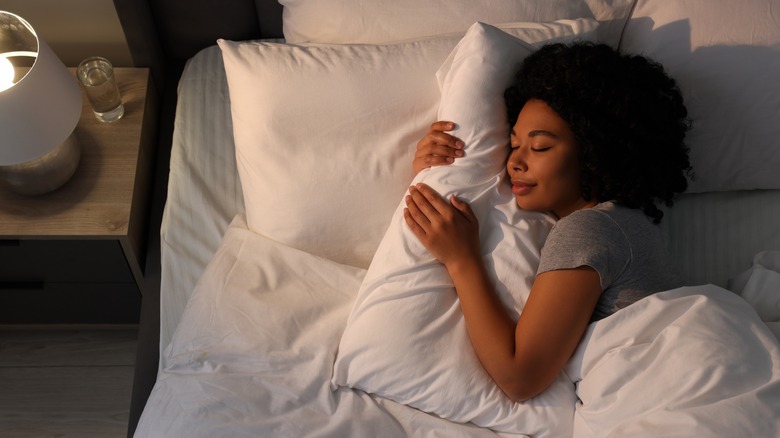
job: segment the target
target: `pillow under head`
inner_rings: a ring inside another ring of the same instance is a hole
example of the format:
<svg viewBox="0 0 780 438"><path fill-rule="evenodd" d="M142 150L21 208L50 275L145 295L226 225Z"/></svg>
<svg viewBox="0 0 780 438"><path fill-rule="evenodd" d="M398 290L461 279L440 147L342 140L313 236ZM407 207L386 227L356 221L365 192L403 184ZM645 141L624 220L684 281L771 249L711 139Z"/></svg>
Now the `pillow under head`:
<svg viewBox="0 0 780 438"><path fill-rule="evenodd" d="M659 61L678 82L693 125L687 137L695 177L688 186L688 192L698 192L767 189L780 189L780 37L780 28L776 11L780 9L780 0L687 0L683 2L670 2L666 0L639 0L626 26L621 45L623 52L643 54Z"/></svg>

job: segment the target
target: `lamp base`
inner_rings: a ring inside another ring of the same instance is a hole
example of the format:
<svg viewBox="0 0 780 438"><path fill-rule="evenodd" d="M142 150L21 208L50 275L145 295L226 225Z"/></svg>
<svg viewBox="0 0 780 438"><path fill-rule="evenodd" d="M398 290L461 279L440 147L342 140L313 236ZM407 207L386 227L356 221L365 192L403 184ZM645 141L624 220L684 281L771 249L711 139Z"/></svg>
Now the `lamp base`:
<svg viewBox="0 0 780 438"><path fill-rule="evenodd" d="M81 148L74 130L65 141L52 151L40 157L30 161L14 165L0 166L0 184L19 194L28 195L38 195L50 192L58 188L68 181L74 173L79 163L81 154Z"/></svg>

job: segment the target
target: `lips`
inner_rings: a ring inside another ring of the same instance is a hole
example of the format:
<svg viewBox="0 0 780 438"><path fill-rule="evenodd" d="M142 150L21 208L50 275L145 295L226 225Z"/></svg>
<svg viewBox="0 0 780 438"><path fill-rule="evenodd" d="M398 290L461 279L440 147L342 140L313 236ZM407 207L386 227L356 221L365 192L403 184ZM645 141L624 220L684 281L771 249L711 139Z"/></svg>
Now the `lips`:
<svg viewBox="0 0 780 438"><path fill-rule="evenodd" d="M536 185L522 181L516 180L512 180L512 192L517 196L525 195L529 193Z"/></svg>

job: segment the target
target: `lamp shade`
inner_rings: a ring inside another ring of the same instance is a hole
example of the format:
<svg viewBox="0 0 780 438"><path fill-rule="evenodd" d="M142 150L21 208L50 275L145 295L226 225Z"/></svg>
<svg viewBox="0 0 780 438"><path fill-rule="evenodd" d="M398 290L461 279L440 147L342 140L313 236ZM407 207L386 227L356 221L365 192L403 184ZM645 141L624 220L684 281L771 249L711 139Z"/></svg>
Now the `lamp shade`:
<svg viewBox="0 0 780 438"><path fill-rule="evenodd" d="M82 97L78 83L59 59L23 18L8 12L0 11L0 78L3 78L3 67L7 73L9 64L16 66L16 77L11 78L11 83L0 84L0 160L0 166L16 165L38 159L57 148L67 140L79 121L82 107ZM23 58L35 57L27 73L22 70Z"/></svg>

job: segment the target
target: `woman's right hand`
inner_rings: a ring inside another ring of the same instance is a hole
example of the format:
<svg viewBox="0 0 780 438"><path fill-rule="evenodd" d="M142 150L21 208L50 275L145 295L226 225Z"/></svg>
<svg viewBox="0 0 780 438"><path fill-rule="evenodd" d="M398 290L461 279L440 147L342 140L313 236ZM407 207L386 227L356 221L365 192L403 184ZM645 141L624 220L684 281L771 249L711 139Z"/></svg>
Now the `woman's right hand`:
<svg viewBox="0 0 780 438"><path fill-rule="evenodd" d="M447 165L452 163L457 158L463 157L464 153L464 143L458 138L445 132L446 131L451 131L456 128L455 123L446 121L439 121L432 124L427 134L417 143L417 147L412 164L413 169L416 174L426 168L434 166Z"/></svg>

